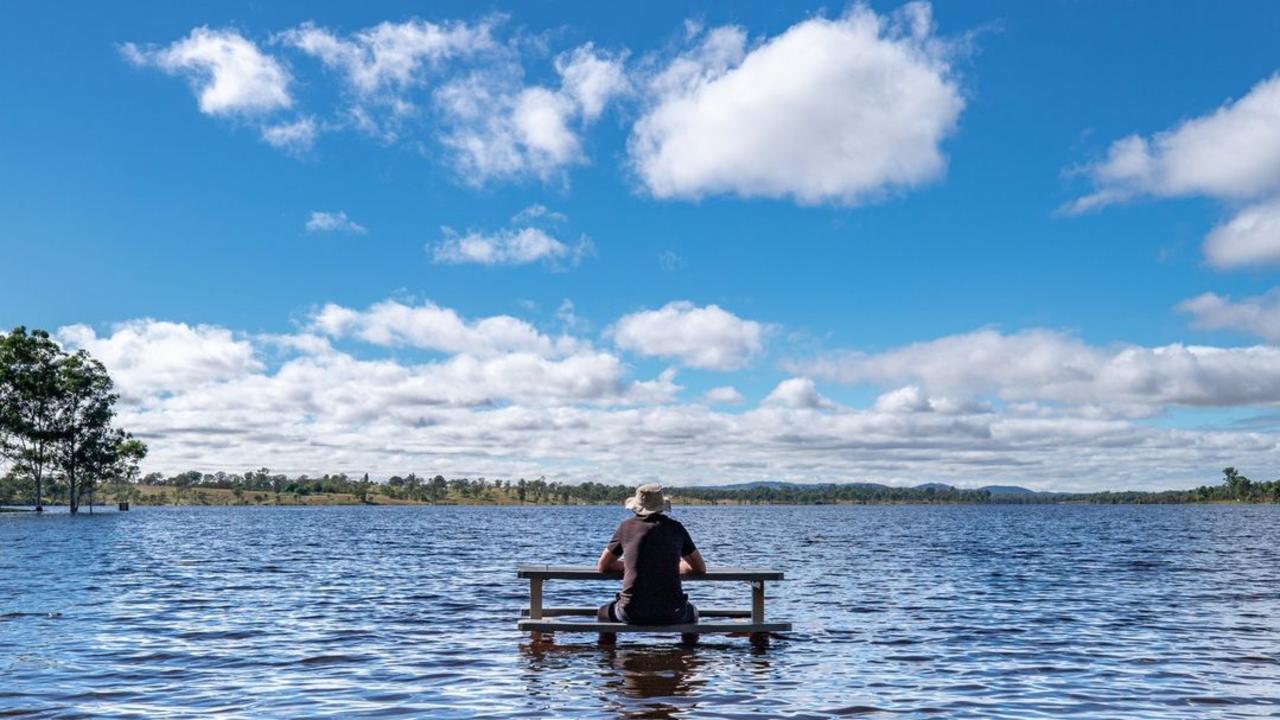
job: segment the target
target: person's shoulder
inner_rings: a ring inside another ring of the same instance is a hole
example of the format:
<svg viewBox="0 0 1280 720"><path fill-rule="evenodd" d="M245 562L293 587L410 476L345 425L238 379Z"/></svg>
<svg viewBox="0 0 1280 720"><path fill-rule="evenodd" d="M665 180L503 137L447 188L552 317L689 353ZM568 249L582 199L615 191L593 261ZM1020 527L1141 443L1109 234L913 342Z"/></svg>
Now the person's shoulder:
<svg viewBox="0 0 1280 720"><path fill-rule="evenodd" d="M664 513L661 516L664 522L671 525L672 527L684 529L684 525L678 520Z"/></svg>

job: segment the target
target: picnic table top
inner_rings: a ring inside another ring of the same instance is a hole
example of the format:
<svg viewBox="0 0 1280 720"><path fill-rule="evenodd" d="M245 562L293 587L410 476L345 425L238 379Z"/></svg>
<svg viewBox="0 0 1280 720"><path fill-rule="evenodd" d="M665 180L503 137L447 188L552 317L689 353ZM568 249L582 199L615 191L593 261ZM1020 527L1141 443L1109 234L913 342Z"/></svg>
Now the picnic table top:
<svg viewBox="0 0 1280 720"><path fill-rule="evenodd" d="M530 564L522 564L517 567L517 578L592 580L621 579L621 573L599 573L594 566L565 566ZM694 581L749 581L784 580L784 573L779 570L764 568L730 567L709 568L706 573L682 575L681 580L685 582Z"/></svg>
<svg viewBox="0 0 1280 720"><path fill-rule="evenodd" d="M607 633L689 633L693 634L714 633L748 633L787 632L792 629L792 624L788 622L741 623L737 622L706 622L672 625L639 625L620 623L580 622L525 619L518 621L518 630L540 632L584 632Z"/></svg>

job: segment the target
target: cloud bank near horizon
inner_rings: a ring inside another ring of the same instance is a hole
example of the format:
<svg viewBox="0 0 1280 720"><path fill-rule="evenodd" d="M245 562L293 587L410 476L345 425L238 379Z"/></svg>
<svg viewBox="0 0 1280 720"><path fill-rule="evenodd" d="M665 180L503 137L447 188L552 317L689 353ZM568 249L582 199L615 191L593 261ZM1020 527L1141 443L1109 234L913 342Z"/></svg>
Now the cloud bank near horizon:
<svg viewBox="0 0 1280 720"><path fill-rule="evenodd" d="M550 332L538 321L506 315L472 318L433 303L385 300L363 308L319 305L288 334L256 335L222 327L146 319L121 322L102 333L81 324L62 327L55 336L68 347L86 349L105 362L122 393L121 422L153 446L146 468L172 471L268 466L286 472L368 472L377 477L410 471L499 478L545 476L566 482L663 482L689 485L760 480L816 481L946 482L962 486L1020 484L1039 489L1158 489L1211 481L1223 465L1272 467L1280 457L1274 434L1241 428L1172 427L1157 421L1172 410L1210 406L1268 411L1280 402L1280 351L1272 347L1092 346L1060 332L1038 329L1006 334L986 329L869 354L844 350L805 359L781 358L778 370L752 329L766 326L719 308L681 301L624 316L597 335ZM705 390L684 385L677 365L653 365L652 358L664 358L712 376ZM753 398L738 389L747 374L774 373L778 379ZM875 399L863 405L839 401L842 386L871 387Z"/></svg>

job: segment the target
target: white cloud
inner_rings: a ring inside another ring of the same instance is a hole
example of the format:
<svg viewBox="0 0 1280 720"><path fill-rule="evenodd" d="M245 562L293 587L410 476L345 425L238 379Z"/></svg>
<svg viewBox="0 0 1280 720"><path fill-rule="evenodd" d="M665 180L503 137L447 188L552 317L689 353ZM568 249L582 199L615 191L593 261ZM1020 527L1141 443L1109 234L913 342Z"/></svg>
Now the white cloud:
<svg viewBox="0 0 1280 720"><path fill-rule="evenodd" d="M1258 336L1270 342L1280 342L1280 287L1261 295L1243 298L1238 301L1212 293L1206 293L1179 303L1177 309L1192 316L1194 327L1213 330L1220 329L1236 330Z"/></svg>
<svg viewBox="0 0 1280 720"><path fill-rule="evenodd" d="M386 22L355 32L348 38L342 38L329 30L308 22L279 35L280 41L317 58L326 66L340 73L350 88L358 94L368 96L389 90L400 90L423 81L424 70L438 68L444 60L496 49L497 45L492 36L493 23L483 22L475 25L459 22L439 24L413 19L400 23Z"/></svg>
<svg viewBox="0 0 1280 720"><path fill-rule="evenodd" d="M416 151L427 154L425 145L415 137L426 131L435 134L444 146L446 159L457 170L460 181L479 186L498 179L564 180L566 168L587 162L581 132L597 121L613 99L631 91L624 67L625 53L613 54L587 43L553 57L559 85L525 84L522 57L527 38L518 31L510 41L495 40L494 31L502 18L489 18L474 22L384 22L345 35L309 22L274 35L276 49L297 51L319 60L341 86L336 106L287 121L261 120L256 128L264 142L297 156L308 152L320 133L354 129L388 145L408 138ZM262 115L294 106L290 68L236 31L198 27L183 39L161 49L125 43L120 50L128 62L190 77L200 99L201 111L214 115ZM315 63L293 63L300 71ZM309 80L302 85L320 86Z"/></svg>
<svg viewBox="0 0 1280 720"><path fill-rule="evenodd" d="M511 224L526 224L534 222L565 222L569 219L562 213L551 210L544 205L536 203L524 208L511 218Z"/></svg>
<svg viewBox="0 0 1280 720"><path fill-rule="evenodd" d="M1109 347L1090 346L1073 337L1049 330L1032 330L1006 335L989 329L914 344L876 354L845 353L788 365L794 370L833 381L882 385L909 382L925 390L965 398L991 393L1007 401L1045 401L1115 408L1117 412L1139 412L1170 405L1193 406L1230 406L1280 403L1280 348L1266 346L1223 348L1174 344L1155 347L1120 345Z"/></svg>
<svg viewBox="0 0 1280 720"><path fill-rule="evenodd" d="M472 231L462 235L445 226L443 239L430 245L428 249L436 263L445 264L520 265L542 261L557 266L564 264L576 265L594 249L590 240L584 236L572 247L556 239L542 229L531 227L516 229L504 229L488 234Z"/></svg>
<svg viewBox="0 0 1280 720"><path fill-rule="evenodd" d="M1275 433L1240 430L1177 430L1144 425L1104 410L1035 402L1008 403L1000 409L953 404L948 412L937 395L928 396L933 412L908 412L926 392L887 393L880 408L854 409L823 399L808 377L785 379L757 409L721 413L700 402L681 404L672 368L652 378L632 379L622 360L577 338L549 339L516 317L463 320L454 310L427 305L412 307L389 301L361 311L319 313L316 324L330 326L337 334L304 327L296 335L245 335L226 328L145 320L122 323L102 338L85 326L63 327L57 336L70 347L84 346L105 362L130 399L121 405L119 422L151 445L144 470L228 469L265 465L285 473L369 472L374 478L409 472L509 479L542 475L560 481L703 483L762 480L919 482L923 477L965 486L1010 482L1048 489L1162 488L1215 481L1220 467L1268 468L1280 461ZM412 345L445 351L446 357L424 362L380 350L385 345ZM280 361L267 366L253 358L269 354ZM328 338L346 341L339 349Z"/></svg>
<svg viewBox="0 0 1280 720"><path fill-rule="evenodd" d="M562 79L562 93L572 98L579 109L584 122L592 122L600 116L609 101L629 91L630 85L623 69L623 58L596 51L592 43L588 43L556 58L555 66Z"/></svg>
<svg viewBox="0 0 1280 720"><path fill-rule="evenodd" d="M1206 261L1221 269L1280 262L1280 75L1275 75L1255 85L1244 97L1225 103L1212 113L1185 121L1149 138L1133 134L1112 143L1105 158L1084 168L1094 183L1094 191L1063 207L1072 213L1086 212L1144 195L1161 198L1203 196L1219 199L1235 208L1233 217L1211 230L1204 243Z"/></svg>
<svg viewBox="0 0 1280 720"><path fill-rule="evenodd" d="M876 399L874 407L877 411L892 413L930 412L934 410L933 403L918 386L908 385L883 394Z"/></svg>
<svg viewBox="0 0 1280 720"><path fill-rule="evenodd" d="M745 197L793 198L802 203L859 203L896 190L911 189L942 176L947 164L939 143L952 133L965 102L948 63L948 46L934 34L928 4L914 3L888 18L859 5L839 19L814 18L797 24L749 51L745 33L737 28L719 28L706 33L700 45L676 58L649 82L652 105L635 125L628 149L636 170L648 190L657 197L695 199L706 195L729 193Z"/></svg>
<svg viewBox="0 0 1280 720"><path fill-rule="evenodd" d="M135 65L155 67L171 75L181 74L189 77L197 93L201 112L211 115L259 114L292 107L293 100L289 92L290 76L285 67L235 30L217 30L198 26L185 38L163 48L143 48L129 42L122 46L123 56Z"/></svg>
<svg viewBox="0 0 1280 720"><path fill-rule="evenodd" d="M814 383L811 379L802 377L793 377L780 382L760 403L765 407L775 407L795 409L832 409L837 406L818 392Z"/></svg>
<svg viewBox="0 0 1280 720"><path fill-rule="evenodd" d="M734 370L742 367L763 348L765 329L761 323L740 318L716 305L698 307L687 301L671 302L660 309L637 312L621 317L613 328L613 337L618 347L647 356L677 358L687 366L717 370Z"/></svg>
<svg viewBox="0 0 1280 720"><path fill-rule="evenodd" d="M447 124L441 140L451 152L459 177L468 184L481 185L494 179L532 177L545 181L560 177L565 167L586 162L577 128L595 121L609 100L624 90L621 58L598 52L589 43L556 59L556 68L561 77L561 87L555 90L538 86L526 87L521 83L520 68L511 66L475 72L441 86L435 93L436 104Z"/></svg>
<svg viewBox="0 0 1280 720"><path fill-rule="evenodd" d="M1160 132L1150 138L1134 135L1113 142L1105 159L1086 167L1096 186L1096 191L1070 204L1069 209L1077 211L1089 210L1142 195L1165 197L1204 195L1217 198L1242 200L1269 194L1280 188L1280 74L1257 84L1242 98L1226 103L1211 114L1184 121L1172 129Z"/></svg>
<svg viewBox="0 0 1280 720"><path fill-rule="evenodd" d="M543 356L561 355L578 350L581 344L567 336L553 338L543 334L527 322L508 315L492 316L473 321L464 320L456 311L427 302L420 305L408 305L392 299L375 304L362 311L328 303L313 314L309 325L315 332L337 338L356 338L371 344L385 346L408 346L456 354L467 354L485 357L509 353L524 353Z"/></svg>
<svg viewBox="0 0 1280 720"><path fill-rule="evenodd" d="M745 399L741 393L735 388L731 386L722 386L709 389L703 396L703 402L712 405L734 405L743 403Z"/></svg>
<svg viewBox="0 0 1280 720"><path fill-rule="evenodd" d="M59 328L56 336L59 342L72 349L85 349L105 365L126 400L134 401L149 394L189 389L194 386L237 378L261 370L262 365L255 357L252 343L237 338L228 330L217 327L143 319L114 325L110 335L100 337L90 326L79 324Z"/></svg>
<svg viewBox="0 0 1280 720"><path fill-rule="evenodd" d="M310 150L313 146L319 134L319 127L315 119L311 117L304 117L291 122L273 124L263 126L260 131L263 141L276 148L295 155L300 155Z"/></svg>
<svg viewBox="0 0 1280 720"><path fill-rule="evenodd" d="M306 230L311 233L332 233L367 234L367 228L351 220L344 211L331 212L313 211L306 224Z"/></svg>
<svg viewBox="0 0 1280 720"><path fill-rule="evenodd" d="M566 332L583 331L590 328L590 322L577 314L575 305L570 299L566 298L561 301L556 311L555 317L561 324Z"/></svg>
<svg viewBox="0 0 1280 720"><path fill-rule="evenodd" d="M1280 263L1280 195L1271 200L1246 207L1225 223L1214 228L1205 239L1204 249L1206 258L1211 265L1224 268Z"/></svg>

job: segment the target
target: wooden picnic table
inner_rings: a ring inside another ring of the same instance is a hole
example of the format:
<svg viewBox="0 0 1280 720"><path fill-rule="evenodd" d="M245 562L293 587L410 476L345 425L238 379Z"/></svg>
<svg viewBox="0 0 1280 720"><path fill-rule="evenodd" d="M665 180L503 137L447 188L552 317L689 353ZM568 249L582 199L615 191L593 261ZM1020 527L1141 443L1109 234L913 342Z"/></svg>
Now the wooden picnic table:
<svg viewBox="0 0 1280 720"><path fill-rule="evenodd" d="M523 619L518 621L518 630L536 633L571 632L596 632L605 638L617 633L680 633L688 638L702 633L746 633L757 639L767 637L767 633L791 631L790 622L768 622L765 618L765 582L784 580L782 571L764 568L740 568L730 567L709 569L706 573L681 575L682 582L740 581L749 583L752 590L751 609L713 608L699 609L700 622L674 625L647 625L601 622L593 620L554 620L549 618L576 616L596 617L597 607L543 607L544 584L551 580L594 581L620 581L622 573L602 573L589 566L562 566L525 564L517 567L517 577L529 580L529 607L521 612ZM705 621L709 618L741 618L748 622Z"/></svg>

